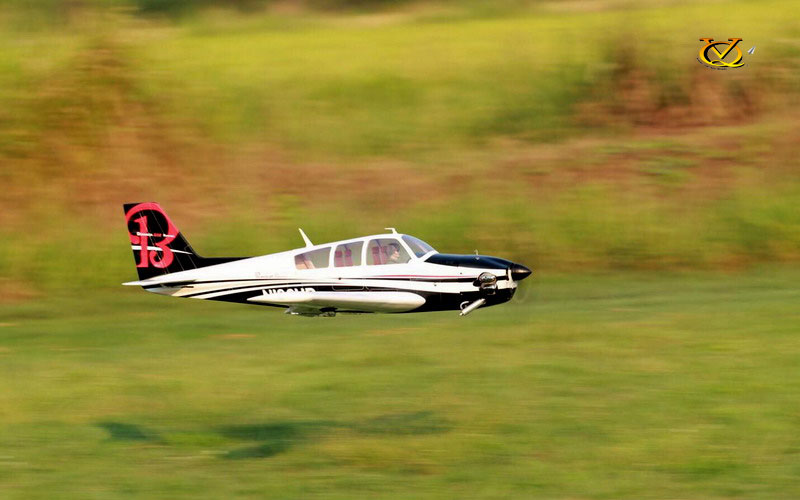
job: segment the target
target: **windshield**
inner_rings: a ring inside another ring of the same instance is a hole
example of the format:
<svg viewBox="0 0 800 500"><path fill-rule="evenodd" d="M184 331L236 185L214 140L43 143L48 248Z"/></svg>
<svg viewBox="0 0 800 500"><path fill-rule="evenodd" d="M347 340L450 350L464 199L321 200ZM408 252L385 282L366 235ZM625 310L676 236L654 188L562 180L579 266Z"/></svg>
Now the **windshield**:
<svg viewBox="0 0 800 500"><path fill-rule="evenodd" d="M436 250L425 242L419 239L412 236L407 235L403 235L402 238L410 248L416 257L421 257L430 252Z"/></svg>

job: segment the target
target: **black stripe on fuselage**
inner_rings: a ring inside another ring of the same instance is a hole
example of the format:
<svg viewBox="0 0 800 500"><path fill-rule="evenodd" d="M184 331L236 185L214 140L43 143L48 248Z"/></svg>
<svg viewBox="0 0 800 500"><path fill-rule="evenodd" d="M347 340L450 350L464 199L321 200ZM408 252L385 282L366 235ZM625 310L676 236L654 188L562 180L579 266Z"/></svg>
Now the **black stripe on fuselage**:
<svg viewBox="0 0 800 500"><path fill-rule="evenodd" d="M191 298L205 295L228 292L238 290L245 290L249 292L257 292L263 290L272 289L281 290L285 288L312 288L316 291L330 291L345 292L368 291L406 291L414 293L423 293L417 290L384 286L364 285L341 285L326 283L316 283L300 282L298 283L276 284L261 285L261 286L248 285L204 291L183 295L180 296L183 298Z"/></svg>
<svg viewBox="0 0 800 500"><path fill-rule="evenodd" d="M425 303L418 308L402 313L458 310L463 302L472 302L482 297L487 299L486 307L506 302L512 298L517 289L513 288L499 290L493 295L488 296L482 295L480 291L446 293L390 288L372 288L372 291L398 291L415 293L425 298ZM253 291L245 291L211 298L207 300L273 307L286 309L291 306L251 302L246 299L253 297ZM337 310L336 312L371 313L371 311L343 310Z"/></svg>
<svg viewBox="0 0 800 500"><path fill-rule="evenodd" d="M373 282L378 281L433 282L458 283L467 283L474 282L475 278L465 277L467 278L441 279L404 278L397 277L393 278L334 278L321 282L313 282L296 280L281 282L274 279L242 279L195 281L188 285L182 285L188 287L196 285L238 282L255 282L276 281L271 283L264 283L263 288L298 287L310 287L315 288L329 286L342 291L354 291L368 289L369 285L332 285L331 282L344 280L351 281ZM253 288L254 284L249 284L226 289L210 290L184 295L181 297L193 297L201 295L232 290ZM150 290L162 287L162 285L143 286L144 289ZM498 281L507 281L508 277L497 277ZM165 288L174 288L166 283Z"/></svg>
<svg viewBox="0 0 800 500"><path fill-rule="evenodd" d="M386 280L401 281L424 282L471 282L477 279L474 277L411 277L398 276L384 277L378 276L376 277L344 277L318 278L321 280L330 281L353 280ZM248 278L234 279L204 280L186 281L180 283L203 284L234 282L263 281L279 281L283 280L300 281L300 278ZM497 276L497 281L504 281L509 279L506 275ZM163 285L157 284L152 285L144 285L145 289ZM167 285L171 284L168 281Z"/></svg>
<svg viewBox="0 0 800 500"><path fill-rule="evenodd" d="M472 282L477 279L473 277L442 277L438 278L426 277L336 277L332 278L321 278L321 280L330 281L355 280L384 280L399 281L422 282ZM231 282L266 281L273 281L290 280L293 282L299 282L299 278L242 278L240 279L202 280L189 280L179 283L194 284L207 284ZM147 285L142 286L145 288L152 288L162 286L175 285L169 282L164 285L159 284ZM508 277L504 275L497 276L497 281L507 281Z"/></svg>

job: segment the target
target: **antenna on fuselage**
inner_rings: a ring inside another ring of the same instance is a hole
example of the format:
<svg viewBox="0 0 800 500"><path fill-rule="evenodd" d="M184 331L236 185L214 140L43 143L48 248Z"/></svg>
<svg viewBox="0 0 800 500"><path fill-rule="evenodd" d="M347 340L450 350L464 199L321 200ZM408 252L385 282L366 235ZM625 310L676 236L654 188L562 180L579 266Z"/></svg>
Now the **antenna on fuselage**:
<svg viewBox="0 0 800 500"><path fill-rule="evenodd" d="M385 230L389 230L394 234L398 234L395 228L393 227L386 227Z"/></svg>
<svg viewBox="0 0 800 500"><path fill-rule="evenodd" d="M310 247L314 245L313 244L301 228L298 228L299 231L306 245L306 247Z"/></svg>

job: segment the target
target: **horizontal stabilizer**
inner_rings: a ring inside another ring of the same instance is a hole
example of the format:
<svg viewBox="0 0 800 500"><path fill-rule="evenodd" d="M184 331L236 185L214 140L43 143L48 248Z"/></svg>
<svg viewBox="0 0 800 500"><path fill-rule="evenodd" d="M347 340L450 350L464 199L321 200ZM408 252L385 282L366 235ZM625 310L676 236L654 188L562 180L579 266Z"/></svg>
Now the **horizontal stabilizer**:
<svg viewBox="0 0 800 500"><path fill-rule="evenodd" d="M370 312L406 312L417 308L425 304L425 299L418 294L407 292L327 292L305 291L291 291L287 292L265 293L259 296L249 298L247 301L274 305L311 307L321 309L328 308Z"/></svg>

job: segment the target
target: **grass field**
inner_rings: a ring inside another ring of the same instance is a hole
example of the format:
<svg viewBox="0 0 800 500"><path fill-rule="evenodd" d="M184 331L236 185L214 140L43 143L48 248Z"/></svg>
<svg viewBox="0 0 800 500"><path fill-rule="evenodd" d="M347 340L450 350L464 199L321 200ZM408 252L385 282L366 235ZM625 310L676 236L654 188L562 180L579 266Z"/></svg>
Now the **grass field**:
<svg viewBox="0 0 800 500"><path fill-rule="evenodd" d="M290 317L270 309L171 299L128 289L0 307L0 492L4 498L220 498L232 496L286 498L698 498L797 498L800 469L798 335L800 294L797 268L768 268L741 274L674 274L536 275L524 284L523 299L460 318L454 313L307 319Z"/></svg>
<svg viewBox="0 0 800 500"><path fill-rule="evenodd" d="M330 0L249 2L250 11L227 10L208 0L166 16L142 15L135 6L180 7L174 0L10 0L0 5L0 498L336 498L791 499L800 497L800 377L798 371L800 316L800 154L798 3L784 0L711 2L531 1L387 2L381 9L314 10ZM375 233L388 225L418 236L445 252L496 254L530 266L535 272L515 302L460 318L454 313L305 319L262 308L169 299L117 286L135 276L120 204L159 200L199 253L209 256L258 255L298 246L298 225L317 243ZM744 38L742 49L758 46L741 70L713 71L695 61L701 36Z"/></svg>
<svg viewBox="0 0 800 500"><path fill-rule="evenodd" d="M736 108L747 107L741 98L768 97L764 85L797 74L795 37L797 27L787 13L799 10L792 2L770 0L756 5L746 1L724 2L711 21L704 5L675 4L661 7L646 3L638 8L579 9L557 2L530 11L498 13L487 18L419 12L342 17L260 18L245 25L237 18L201 17L169 30L130 30L128 37L142 92L165 104L171 114L201 125L214 138L241 144L258 140L275 142L305 157L331 159L383 155L420 160L479 145L497 136L512 136L538 142L557 141L586 131L574 117L581 102L601 99L611 107L643 106L636 118L676 123L674 118L658 120L658 109L685 106L696 121L706 113L726 115L735 106L724 98L718 107L696 98L709 89L724 96L735 87ZM750 70L707 82L695 60L699 33L728 31L764 46L764 56L750 58ZM626 72L636 70L640 89L625 88ZM774 77L769 61L790 71ZM727 116L732 122L749 118L743 115Z"/></svg>
<svg viewBox="0 0 800 500"><path fill-rule="evenodd" d="M704 5L643 3L638 9L603 1L585 9L566 1L488 12L451 4L427 7L409 5L379 13L205 12L172 22L97 8L59 23L28 26L4 15L10 8L0 6L0 278L12 289L48 290L74 282L101 284L106 275L124 272L118 205L131 200L159 200L202 252L210 254L257 254L296 245L296 226L303 226L316 241L335 240L395 226L451 251L497 253L546 269L740 269L753 264L800 261L798 78L796 3L774 0L760 4L738 1L722 2L710 21ZM698 33L735 33L760 47L741 71L712 71L697 64ZM73 267L76 253L92 265ZM93 238L74 237L89 230Z"/></svg>

